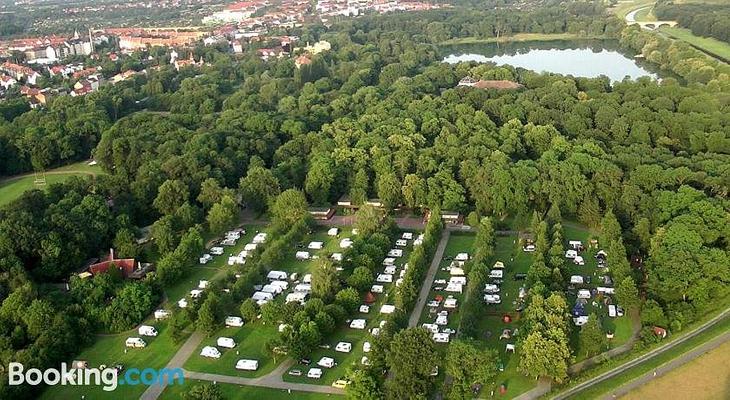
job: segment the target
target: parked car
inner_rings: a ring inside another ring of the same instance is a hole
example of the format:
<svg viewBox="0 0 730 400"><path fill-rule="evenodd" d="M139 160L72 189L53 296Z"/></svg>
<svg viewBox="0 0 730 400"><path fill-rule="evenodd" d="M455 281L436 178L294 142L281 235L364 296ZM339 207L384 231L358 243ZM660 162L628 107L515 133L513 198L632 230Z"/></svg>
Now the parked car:
<svg viewBox="0 0 730 400"><path fill-rule="evenodd" d="M526 279L527 275L526 273L515 273L513 277L515 281L516 280L522 280Z"/></svg>
<svg viewBox="0 0 730 400"><path fill-rule="evenodd" d="M289 375L294 376L300 376L302 375L302 371L298 369L293 369L288 372Z"/></svg>

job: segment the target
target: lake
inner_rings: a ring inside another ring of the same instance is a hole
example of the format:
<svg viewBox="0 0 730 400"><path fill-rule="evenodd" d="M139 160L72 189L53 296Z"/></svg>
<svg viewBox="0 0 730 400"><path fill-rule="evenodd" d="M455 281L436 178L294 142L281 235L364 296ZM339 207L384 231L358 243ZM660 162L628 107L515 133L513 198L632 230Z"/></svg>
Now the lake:
<svg viewBox="0 0 730 400"><path fill-rule="evenodd" d="M442 54L447 54L443 61L449 63L472 61L483 63L492 62L498 65L506 64L539 72L548 72L579 77L597 77L604 74L612 81L621 81L627 76L633 79L648 76L658 80L660 74L647 63L621 51L616 40L598 40L572 41L552 41L468 44L445 46L441 48Z"/></svg>

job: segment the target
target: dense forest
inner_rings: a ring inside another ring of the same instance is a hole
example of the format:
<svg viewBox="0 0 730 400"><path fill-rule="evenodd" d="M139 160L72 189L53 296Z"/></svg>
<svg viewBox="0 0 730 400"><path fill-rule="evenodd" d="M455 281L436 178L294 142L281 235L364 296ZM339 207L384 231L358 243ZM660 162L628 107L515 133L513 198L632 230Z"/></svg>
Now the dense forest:
<svg viewBox="0 0 730 400"><path fill-rule="evenodd" d="M709 37L713 37L719 40L730 43L730 5L726 4L705 4L701 3L693 4L676 4L671 0L664 0L658 2L654 10L655 15L661 20L675 20L679 22L680 26L690 29L695 35Z"/></svg>
<svg viewBox="0 0 730 400"><path fill-rule="evenodd" d="M330 28L303 27L300 36L328 40L333 47L299 70L288 57L264 62L250 54L238 60L214 48L196 49L211 65L177 71L169 64L130 81L81 98L57 98L47 109L4 111L0 124L0 174L11 174L94 157L108 174L91 179L76 179L26 194L0 211L0 335L2 364L25 356L28 364L49 365L73 356L93 329L121 331L135 325L154 306L163 286L177 281L189 271L203 247L202 231L218 234L234 223L239 200L260 212L269 209L284 240L295 241L311 222L301 217L307 204L328 205L347 194L357 204L378 196L387 207L437 208L492 217L479 228L485 243L506 215L532 219L545 256L561 230L555 223L565 216L602 230L602 241L608 247L614 280L646 297L644 324L667 326L677 331L698 318L730 289L730 201L730 78L727 65L711 61L690 48L605 17L602 7L581 4L522 13L445 11L368 17L340 22ZM606 78L575 78L479 63L445 64L436 42L456 37L492 37L498 32L587 32L621 38L621 44L678 76L657 82L647 78L612 83ZM115 276L71 283L71 296L47 296L37 284L60 281L113 244L123 256L137 256L137 227L151 225L158 259L158 276L127 286ZM333 284L314 289L321 301L297 312L290 335L280 339L294 347L313 319L343 321L352 305L351 294ZM535 293L533 310L562 309L565 299L551 289L562 278L558 266L547 256L532 268L531 282L543 284ZM280 256L276 241L264 250L231 296L243 299L261 272ZM392 227L385 224L352 250L376 260L386 248ZM467 75L479 79L508 79L525 85L518 91L502 91L455 87ZM383 384L374 368L361 377L396 397L413 395ZM28 387L4 387L8 379L1 379L0 396L32 397ZM539 347L540 320L535 316L529 344ZM642 269L631 267L627 257L638 254L646 257ZM201 306L213 310L226 300L211 295ZM181 327L199 319L194 310L180 317ZM399 301L406 308L413 302L414 292L402 292ZM411 340L387 328L382 339ZM265 310L271 321L291 310ZM399 357L384 350L379 365ZM349 272L362 266L356 262L346 266Z"/></svg>

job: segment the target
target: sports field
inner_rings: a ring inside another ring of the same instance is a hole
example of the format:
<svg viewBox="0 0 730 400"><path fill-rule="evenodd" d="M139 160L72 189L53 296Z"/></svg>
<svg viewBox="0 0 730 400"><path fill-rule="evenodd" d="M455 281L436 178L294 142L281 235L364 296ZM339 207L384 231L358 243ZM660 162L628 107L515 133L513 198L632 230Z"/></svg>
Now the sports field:
<svg viewBox="0 0 730 400"><path fill-rule="evenodd" d="M13 177L4 178L0 178L0 206L7 204L19 197L26 191L33 189L41 189L49 186L52 184L62 182L74 176L92 176L103 173L101 169L98 165L90 166L84 161L47 171L43 174L37 174L31 173ZM40 184L36 183L36 179L42 179L45 174L45 184Z"/></svg>

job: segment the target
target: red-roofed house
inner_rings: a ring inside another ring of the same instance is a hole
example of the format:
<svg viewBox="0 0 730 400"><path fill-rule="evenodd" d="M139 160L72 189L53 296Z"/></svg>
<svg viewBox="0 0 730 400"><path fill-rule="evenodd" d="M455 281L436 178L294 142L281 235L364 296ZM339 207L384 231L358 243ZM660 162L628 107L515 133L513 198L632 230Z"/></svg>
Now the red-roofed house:
<svg viewBox="0 0 730 400"><path fill-rule="evenodd" d="M116 259L114 255L114 250L110 248L110 253L107 259L103 261L90 265L88 270L91 274L96 275L102 273L106 273L111 268L115 268L119 269L125 278L138 279L143 278L145 273L149 270L149 266L144 266L136 261L135 259Z"/></svg>
<svg viewBox="0 0 730 400"><path fill-rule="evenodd" d="M17 80L12 77L8 75L0 75L0 86L1 86L6 90L7 90L14 85L17 84Z"/></svg>
<svg viewBox="0 0 730 400"><path fill-rule="evenodd" d="M298 56L295 60L295 65L298 69L299 68L303 65L309 65L313 62L312 61L308 56L303 54L303 55Z"/></svg>

